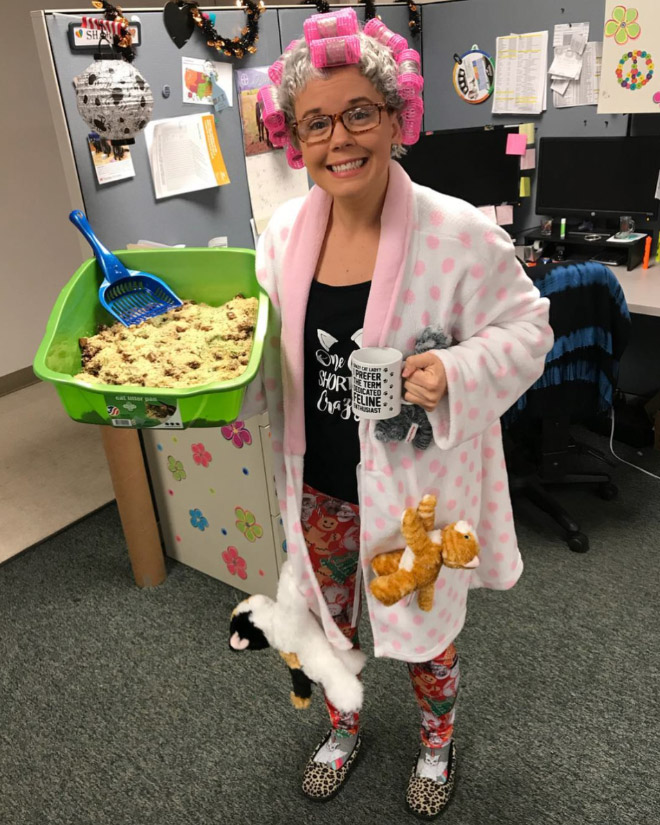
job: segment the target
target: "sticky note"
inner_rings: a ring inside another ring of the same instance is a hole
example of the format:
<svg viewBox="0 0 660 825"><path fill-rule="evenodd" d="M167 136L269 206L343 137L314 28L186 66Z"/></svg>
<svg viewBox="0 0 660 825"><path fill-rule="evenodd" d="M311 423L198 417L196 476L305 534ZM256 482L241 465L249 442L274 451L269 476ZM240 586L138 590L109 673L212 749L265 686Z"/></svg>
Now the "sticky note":
<svg viewBox="0 0 660 825"><path fill-rule="evenodd" d="M503 204L495 207L496 213L496 221L498 225L509 225L513 223L513 206L508 204Z"/></svg>
<svg viewBox="0 0 660 825"><path fill-rule="evenodd" d="M535 143L535 128L534 123L526 123L524 124L520 124L519 129L519 133L526 135L528 145Z"/></svg>
<svg viewBox="0 0 660 825"><path fill-rule="evenodd" d="M520 197L530 197L531 193L531 181L530 177L524 176L520 178Z"/></svg>
<svg viewBox="0 0 660 825"><path fill-rule="evenodd" d="M535 169L536 153L536 148L528 148L525 153L521 158L521 170Z"/></svg>
<svg viewBox="0 0 660 825"><path fill-rule="evenodd" d="M526 135L513 132L507 135L506 154L511 155L524 155L527 147L527 139Z"/></svg>
<svg viewBox="0 0 660 825"><path fill-rule="evenodd" d="M495 223L496 223L496 209L492 204L487 206L482 206L478 207L479 211Z"/></svg>

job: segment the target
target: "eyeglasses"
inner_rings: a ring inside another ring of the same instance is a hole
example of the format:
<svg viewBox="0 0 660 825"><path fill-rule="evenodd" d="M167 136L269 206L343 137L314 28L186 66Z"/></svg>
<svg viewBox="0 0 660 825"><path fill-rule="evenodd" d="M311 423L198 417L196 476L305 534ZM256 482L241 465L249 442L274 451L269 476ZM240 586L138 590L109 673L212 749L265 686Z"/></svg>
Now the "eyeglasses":
<svg viewBox="0 0 660 825"><path fill-rule="evenodd" d="M292 123L298 138L305 143L314 144L328 142L331 138L337 121L341 119L346 130L352 134L358 134L372 130L380 125L382 110L387 106L383 103L370 103L350 108L334 115L320 114L314 115Z"/></svg>

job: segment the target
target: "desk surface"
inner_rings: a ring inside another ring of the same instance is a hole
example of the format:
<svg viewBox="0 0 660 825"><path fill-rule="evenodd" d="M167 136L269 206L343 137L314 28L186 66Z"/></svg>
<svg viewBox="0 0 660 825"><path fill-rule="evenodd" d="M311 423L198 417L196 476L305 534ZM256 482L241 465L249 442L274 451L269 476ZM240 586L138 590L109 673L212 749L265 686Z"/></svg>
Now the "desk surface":
<svg viewBox="0 0 660 825"><path fill-rule="evenodd" d="M644 270L641 265L631 271L627 271L625 266L613 266L609 267L620 283L630 312L635 313L660 317L660 264L651 262L649 269Z"/></svg>

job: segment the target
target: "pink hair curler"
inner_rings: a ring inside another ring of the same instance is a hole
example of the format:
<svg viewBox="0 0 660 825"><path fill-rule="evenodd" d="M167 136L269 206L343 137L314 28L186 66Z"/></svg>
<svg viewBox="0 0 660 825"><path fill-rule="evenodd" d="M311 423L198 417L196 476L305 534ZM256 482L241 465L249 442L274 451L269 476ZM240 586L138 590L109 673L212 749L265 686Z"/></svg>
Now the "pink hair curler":
<svg viewBox="0 0 660 825"><path fill-rule="evenodd" d="M274 148L284 148L289 140L289 136L288 132L285 128L284 130L275 132L268 130L270 142Z"/></svg>
<svg viewBox="0 0 660 825"><path fill-rule="evenodd" d="M401 112L402 128L402 142L407 145L412 145L418 141L421 130L424 108L422 100L418 96L408 100L404 108Z"/></svg>
<svg viewBox="0 0 660 825"><path fill-rule="evenodd" d="M285 117L279 105L275 88L272 86L265 86L260 88L257 95L257 99L262 108L263 120L270 133L271 132L277 133L286 129Z"/></svg>
<svg viewBox="0 0 660 825"><path fill-rule="evenodd" d="M388 47L394 55L408 48L407 40L400 35L393 33L382 21L377 18L372 18L366 24L364 28L364 34L372 37L382 44Z"/></svg>
<svg viewBox="0 0 660 825"><path fill-rule="evenodd" d="M318 69L354 64L358 63L361 55L360 42L356 34L347 36L327 38L313 41L309 44L311 61L313 66Z"/></svg>
<svg viewBox="0 0 660 825"><path fill-rule="evenodd" d="M268 76L272 83L279 86L281 82L284 64L282 58L278 58L268 69Z"/></svg>
<svg viewBox="0 0 660 825"><path fill-rule="evenodd" d="M263 120L267 130L270 142L274 148L281 148L285 146L288 140L288 132L286 126L285 116L279 107L276 90L273 86L265 86L260 88L257 95L257 99L261 107Z"/></svg>
<svg viewBox="0 0 660 825"><path fill-rule="evenodd" d="M286 158L288 163L291 168L298 169L304 168L304 164L300 150L297 149L289 142L286 148Z"/></svg>
<svg viewBox="0 0 660 825"><path fill-rule="evenodd" d="M315 14L303 22L305 39L309 45L315 40L357 34L359 30L357 16L353 8L346 8L338 11L321 14Z"/></svg>
<svg viewBox="0 0 660 825"><path fill-rule="evenodd" d="M284 55L295 47L301 42L300 39L295 39L290 42L282 56L271 65L268 70L268 76L272 83L279 86L281 83L284 65Z"/></svg>
<svg viewBox="0 0 660 825"><path fill-rule="evenodd" d="M397 54L395 59L400 68L401 64L410 61L416 64L418 74L421 70L421 58L418 52L414 49L407 48Z"/></svg>
<svg viewBox="0 0 660 825"><path fill-rule="evenodd" d="M398 74L397 83L400 96L405 99L411 99L421 94L424 84L423 78L421 75L421 59L417 51L410 49L405 49L396 55L396 59L398 66Z"/></svg>

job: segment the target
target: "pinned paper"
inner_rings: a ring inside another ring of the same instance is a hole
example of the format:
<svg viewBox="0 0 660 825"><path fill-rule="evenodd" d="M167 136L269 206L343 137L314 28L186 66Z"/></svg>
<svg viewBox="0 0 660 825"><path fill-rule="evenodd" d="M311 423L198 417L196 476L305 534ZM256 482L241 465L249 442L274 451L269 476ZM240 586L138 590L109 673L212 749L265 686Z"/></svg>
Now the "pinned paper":
<svg viewBox="0 0 660 825"><path fill-rule="evenodd" d="M527 170L535 168L536 160L536 148L528 148L525 153L523 157L521 157L521 170Z"/></svg>
<svg viewBox="0 0 660 825"><path fill-rule="evenodd" d="M660 173L659 171L658 179L657 183L654 197L657 199L660 199Z"/></svg>
<svg viewBox="0 0 660 825"><path fill-rule="evenodd" d="M204 113L195 115L152 121L145 128L145 140L152 173L156 199L173 196L223 185L230 183L219 142L213 113Z"/></svg>
<svg viewBox="0 0 660 825"><path fill-rule="evenodd" d="M478 207L479 211L496 224L496 210L495 206L491 205L483 206Z"/></svg>
<svg viewBox="0 0 660 825"><path fill-rule="evenodd" d="M531 181L530 177L524 176L520 178L520 197L530 197L531 193Z"/></svg>
<svg viewBox="0 0 660 825"><path fill-rule="evenodd" d="M495 61L496 69L493 114L530 115L539 114L546 110L547 77L548 30L543 31L509 35L496 38L496 54Z"/></svg>
<svg viewBox="0 0 660 825"><path fill-rule="evenodd" d="M183 103L201 104L206 105L213 104L213 80L224 90L229 106L233 105L232 99L233 83L233 70L231 64L214 61L187 57L183 56L181 60L182 72L182 83Z"/></svg>
<svg viewBox="0 0 660 825"><path fill-rule="evenodd" d="M518 155L522 156L525 154L527 145L527 137L523 134L513 132L508 134L507 138L506 151L506 155Z"/></svg>
<svg viewBox="0 0 660 825"><path fill-rule="evenodd" d="M98 183L101 185L136 176L131 158L129 146L113 146L107 138L102 138L97 132L88 133L88 143Z"/></svg>
<svg viewBox="0 0 660 825"><path fill-rule="evenodd" d="M508 204L503 204L495 207L497 224L502 226L513 224L513 206Z"/></svg>
<svg viewBox="0 0 660 825"><path fill-rule="evenodd" d="M519 125L519 133L526 135L527 141L527 145L534 144L535 142L535 127L534 123L525 123Z"/></svg>

